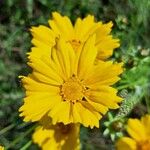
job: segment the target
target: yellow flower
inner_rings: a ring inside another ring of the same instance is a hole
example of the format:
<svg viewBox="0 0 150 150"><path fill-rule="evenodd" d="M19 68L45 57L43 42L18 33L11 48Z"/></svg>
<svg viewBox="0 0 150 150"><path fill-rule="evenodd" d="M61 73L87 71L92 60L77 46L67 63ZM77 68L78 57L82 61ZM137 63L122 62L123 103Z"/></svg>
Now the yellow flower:
<svg viewBox="0 0 150 150"><path fill-rule="evenodd" d="M32 51L31 55L39 55L35 52L37 51L42 53L45 51L49 51L50 47L54 45L55 43L55 38L61 36L67 42L71 43L72 47L76 50L78 49L80 45L84 43L91 35L96 34L96 39L95 44L98 50L98 54L97 57L102 60L103 60L111 56L115 48L119 47L119 39L113 39L112 35L110 34L112 26L113 26L112 22L106 23L108 24L104 24L101 22L95 22L94 20L94 16L90 15L83 19L79 18L76 21L74 27L70 20L67 16L62 16L58 13L53 11L52 16L52 20L49 20L49 24L51 28L51 29L45 26L33 27L31 28L31 32L33 36L33 38L32 43L37 47L32 48L33 53Z"/></svg>
<svg viewBox="0 0 150 150"><path fill-rule="evenodd" d="M43 54L40 58L34 57L28 64L32 67L33 71L28 77L22 77L22 82L26 91L26 96L24 99L24 105L20 108L21 114L20 116L24 116L26 121L38 121L46 114L52 118L54 124L61 122L65 124L74 123L82 123L85 127L90 126L91 128L95 126L99 128L99 121L103 114L107 112L109 108L114 109L119 108L117 103L121 101L121 98L116 95L117 90L109 86L120 80L118 76L122 71L122 63L117 64L117 63L114 64L110 61L107 62L99 61L95 64L97 53L97 49L95 46L95 36L91 36L86 42L86 43L80 46L79 51L75 52L72 47L70 43L66 43L63 39L57 39L56 44L51 50L50 54Z"/></svg>
<svg viewBox="0 0 150 150"><path fill-rule="evenodd" d="M4 147L2 146L0 146L0 150L4 150Z"/></svg>
<svg viewBox="0 0 150 150"><path fill-rule="evenodd" d="M37 143L42 149L43 150L78 150L80 149L79 132L79 127L81 127L77 124L71 124L65 125L62 123L58 123L55 125L50 125L48 129L46 129L41 126L39 126L36 130L33 135L33 139L34 143Z"/></svg>
<svg viewBox="0 0 150 150"><path fill-rule="evenodd" d="M128 122L127 127L127 131L130 136L131 137L123 137L118 140L116 144L117 150L150 150L150 115L146 115L142 117L141 120L135 119L129 119Z"/></svg>

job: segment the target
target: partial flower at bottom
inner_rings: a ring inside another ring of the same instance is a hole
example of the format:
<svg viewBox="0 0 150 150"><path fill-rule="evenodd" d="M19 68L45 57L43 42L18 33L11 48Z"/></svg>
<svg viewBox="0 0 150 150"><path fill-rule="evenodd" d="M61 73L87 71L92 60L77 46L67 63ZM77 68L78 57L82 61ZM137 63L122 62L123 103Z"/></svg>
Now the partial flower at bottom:
<svg viewBox="0 0 150 150"><path fill-rule="evenodd" d="M43 150L79 150L80 148L80 144L79 135L80 125L76 124L71 124L65 125L62 123L58 123L55 125L50 125L49 128L44 128L41 126L39 126L36 130L33 135L33 139L34 143L38 144L42 149Z"/></svg>
<svg viewBox="0 0 150 150"><path fill-rule="evenodd" d="M117 150L150 150L150 115L146 115L142 117L141 120L135 119L129 119L128 122L127 127L127 131L130 137L123 137L118 140L116 144Z"/></svg>
<svg viewBox="0 0 150 150"><path fill-rule="evenodd" d="M64 41L64 39L60 38L56 40L56 45L52 48L50 53L45 53L39 58L36 57L32 58L32 62L28 62L28 64L33 70L31 74L27 77L22 77L22 82L24 87L26 91L26 96L24 99L24 103L20 110L21 113L20 116L25 116L24 121L39 121L46 114L52 118L53 125L59 122L66 124L73 123L81 123L86 127L90 126L92 129L94 126L99 127L99 121L106 112L110 109L116 109L120 106L118 104L123 99L117 96L117 90L110 86L116 83L120 78L117 76L123 72L122 63L114 63L110 61L105 62L103 61L96 61L97 53L97 49L95 45L95 36L91 36L86 42L85 44L81 45L79 50L75 52L72 47L70 43Z"/></svg>
<svg viewBox="0 0 150 150"><path fill-rule="evenodd" d="M83 19L79 18L78 17L76 21L74 26L70 19L66 16L62 16L57 12L53 12L52 15L52 19L48 21L51 28L41 25L38 27L33 27L31 28L31 32L33 36L32 42L35 47L32 48L32 52L29 57L32 61L32 57L36 57L35 56L39 57L41 53L47 52L55 43L55 39L56 37L60 37L64 39L66 43L67 42L70 43L74 50L78 51L79 47L91 36L95 34L96 36L95 45L98 49L97 58L101 60L104 60L108 58L113 54L113 50L118 47L120 46L119 41L119 39L114 39L112 35L110 34L112 26L113 26L112 22L111 22L104 24L101 22L97 22L94 20L94 16L90 15L89 15Z"/></svg>

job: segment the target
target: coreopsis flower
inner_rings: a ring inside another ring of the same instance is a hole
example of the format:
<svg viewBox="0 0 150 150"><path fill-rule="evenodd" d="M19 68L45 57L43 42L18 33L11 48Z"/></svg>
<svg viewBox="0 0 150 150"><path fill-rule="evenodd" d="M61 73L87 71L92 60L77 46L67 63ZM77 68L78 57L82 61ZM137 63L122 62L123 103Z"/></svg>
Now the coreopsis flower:
<svg viewBox="0 0 150 150"><path fill-rule="evenodd" d="M116 144L117 150L150 150L150 115L146 115L142 117L141 120L137 119L129 119L128 122L127 127L127 131L130 137L123 137L118 140Z"/></svg>
<svg viewBox="0 0 150 150"><path fill-rule="evenodd" d="M50 125L48 129L47 127L46 129L41 126L39 126L36 130L33 135L33 139L34 143L37 143L42 149L43 150L79 150L80 148L79 133L79 129L80 129L78 124L71 124L65 125L62 123L58 123L55 125Z"/></svg>
<svg viewBox="0 0 150 150"><path fill-rule="evenodd" d="M52 14L52 18L49 22L50 28L45 26L41 25L38 27L33 27L31 28L31 32L33 36L32 43L36 46L32 48L32 51L30 58L32 58L32 55L38 55L38 56L45 51L49 51L49 50L55 43L55 38L61 36L65 41L70 43L74 50L78 50L78 49L82 43L83 44L91 35L95 34L96 36L95 44L98 50L97 58L103 60L111 56L115 48L119 47L119 39L114 39L110 33L113 25L112 22L111 22L104 24L101 22L95 22L94 20L94 16L90 15L89 15L83 19L79 18L76 21L74 27L70 20L67 16L62 16L58 13L57 12L53 12Z"/></svg>
<svg viewBox="0 0 150 150"><path fill-rule="evenodd" d="M100 61L95 61L98 53L97 48L95 45L95 35L89 37L89 38L84 44L80 45L80 50L76 51L75 52L70 42L65 42L65 40L61 38L56 40L56 44L48 53L44 53L39 57L33 57L31 62L27 63L33 70L31 74L26 77L22 77L22 82L24 87L26 91L26 95L23 106L20 108L21 114L20 116L25 116L24 121L38 121L46 114L52 118L53 124L60 122L65 124L76 123L81 123L86 127L90 126L91 128L95 126L99 128L99 121L102 116L110 109L115 109L119 107L118 104L122 99L116 95L117 90L111 87L111 86L119 80L118 74L122 73L122 63L114 63L110 61L106 62Z"/></svg>

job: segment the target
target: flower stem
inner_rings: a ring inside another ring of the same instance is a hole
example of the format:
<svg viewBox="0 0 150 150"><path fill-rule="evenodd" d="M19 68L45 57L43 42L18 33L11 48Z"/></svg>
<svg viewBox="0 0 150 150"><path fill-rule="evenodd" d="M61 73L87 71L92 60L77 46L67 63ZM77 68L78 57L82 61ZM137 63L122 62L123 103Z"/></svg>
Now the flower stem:
<svg viewBox="0 0 150 150"><path fill-rule="evenodd" d="M30 141L25 144L20 150L26 150L32 143L31 139Z"/></svg>
<svg viewBox="0 0 150 150"><path fill-rule="evenodd" d="M10 124L10 125L4 128L0 131L0 135L2 135L8 131L15 127L15 125L14 124Z"/></svg>
<svg viewBox="0 0 150 150"><path fill-rule="evenodd" d="M15 145L20 141L26 137L28 135L35 129L36 125L33 126L28 130L24 133L21 135L17 137L19 138L17 138L8 145L6 146L5 150L9 150L8 149L13 147Z"/></svg>

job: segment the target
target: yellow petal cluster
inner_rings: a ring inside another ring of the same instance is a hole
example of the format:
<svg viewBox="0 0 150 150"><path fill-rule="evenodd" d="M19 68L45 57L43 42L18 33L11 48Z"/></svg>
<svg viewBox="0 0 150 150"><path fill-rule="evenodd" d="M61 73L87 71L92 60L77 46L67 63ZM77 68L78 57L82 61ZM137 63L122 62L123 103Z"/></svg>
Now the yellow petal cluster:
<svg viewBox="0 0 150 150"><path fill-rule="evenodd" d="M94 17L95 16L89 15L83 19L78 18L73 26L68 16L62 16L55 11L52 15L52 19L48 21L50 27L48 27L41 25L37 27L32 27L31 32L33 37L32 42L33 46L28 54L29 61L28 64L32 69L32 73L27 76L20 76L25 90L25 94L24 103L19 110L21 112L20 116L24 117L24 121L40 122L45 117L52 120L50 124L47 120L46 127L42 125L38 127L33 135L33 141L39 145L44 150L54 149L59 150L78 150L80 146L79 141L79 123L87 127L99 127L99 121L106 112L110 109L117 109L122 99L117 96L117 90L111 86L120 79L119 75L123 72L122 63L115 63L111 61L104 61L111 56L115 48L119 47L119 40L113 38L111 34L112 22L105 24L101 22L95 22Z"/></svg>
<svg viewBox="0 0 150 150"><path fill-rule="evenodd" d="M95 126L99 128L99 121L102 116L110 109L115 109L119 107L117 103L121 101L121 98L116 95L117 91L110 86L115 83L119 80L118 74L122 73L122 64L116 63L109 61L105 62L99 61L95 64L97 53L97 49L94 43L95 41L95 36L91 36L84 44L80 46L80 50L75 52L70 43L66 43L62 38L57 39L56 46L52 47L50 54L43 54L40 58L32 57L32 62L28 62L28 64L33 70L31 74L27 77L22 77L22 81L23 85L26 90L26 96L24 99L24 105L20 108L21 116L25 117L24 121L38 121L46 114L53 119L53 124L56 124L58 122L63 122L64 124L75 123L81 123L86 127L90 126L91 128Z"/></svg>
<svg viewBox="0 0 150 150"><path fill-rule="evenodd" d="M44 128L41 126L39 126L36 130L33 135L33 142L39 145L42 149L43 150L75 150L79 150L80 149L79 134L79 124L71 124L65 125L62 123L58 123L55 125L49 125L49 128Z"/></svg>
<svg viewBox="0 0 150 150"><path fill-rule="evenodd" d="M123 137L118 140L116 144L117 150L149 150L150 148L150 115L147 115L143 116L140 120L138 119L129 119L128 122L127 127L127 131L130 137Z"/></svg>
<svg viewBox="0 0 150 150"><path fill-rule="evenodd" d="M32 49L32 53L30 53L31 57L34 55L39 56L41 52L43 53L44 52L49 51L50 47L54 45L55 45L55 38L61 36L65 41L70 43L73 48L73 49L78 50L81 44L85 43L85 42L89 37L95 34L96 38L94 43L98 50L97 58L104 60L111 56L113 52L114 49L120 46L119 41L119 39L114 39L112 35L110 34L113 23L111 22L104 24L101 22L95 22L94 17L95 16L89 15L83 19L79 18L78 17L74 25L72 24L70 19L66 16L62 16L58 13L53 11L52 15L52 19L48 21L51 28L41 25L37 27L33 27L31 28L31 32L33 36L33 38L32 43L36 46ZM39 48L35 48L35 47L37 47ZM41 50L42 47L42 51Z"/></svg>

